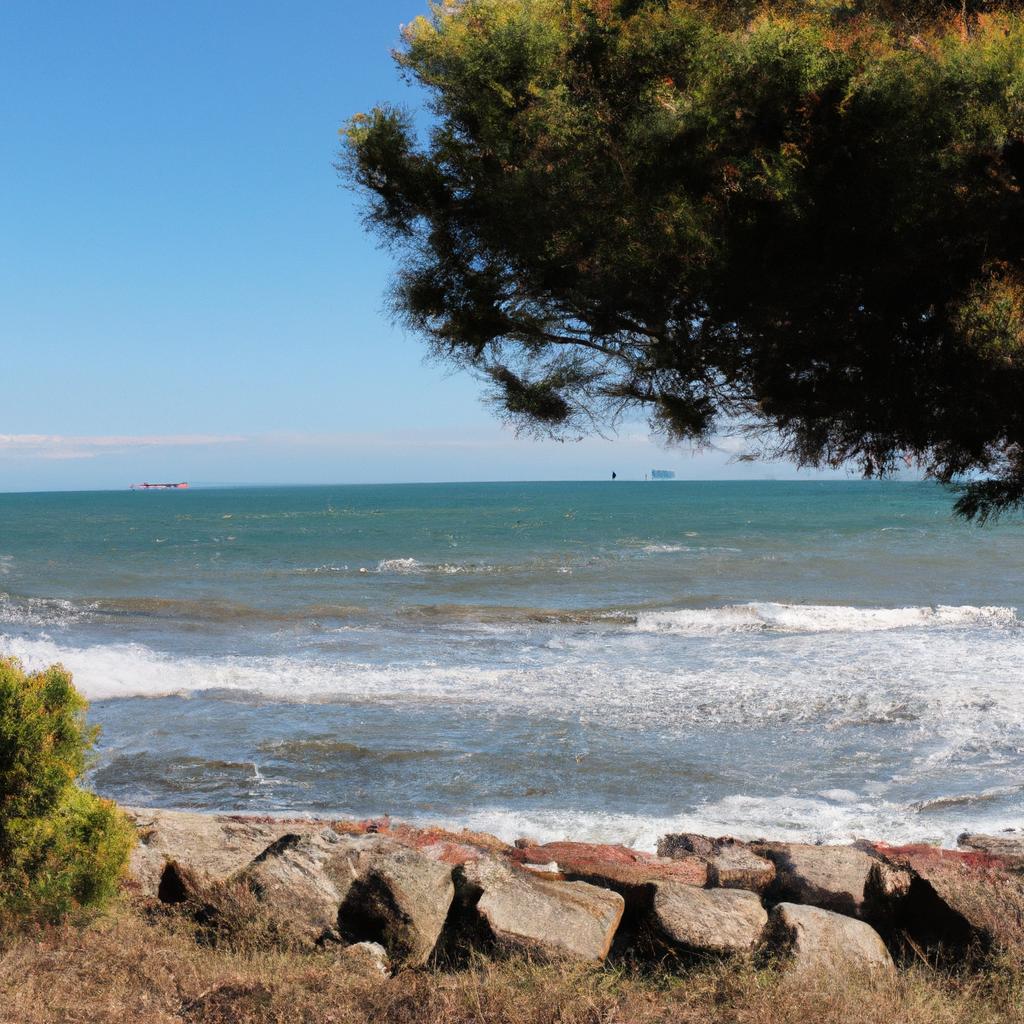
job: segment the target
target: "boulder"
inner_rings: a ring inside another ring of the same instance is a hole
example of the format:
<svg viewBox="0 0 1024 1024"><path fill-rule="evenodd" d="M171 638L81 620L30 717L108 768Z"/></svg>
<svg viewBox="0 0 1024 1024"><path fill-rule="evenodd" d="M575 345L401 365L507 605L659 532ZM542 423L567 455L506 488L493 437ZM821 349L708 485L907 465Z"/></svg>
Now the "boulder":
<svg viewBox="0 0 1024 1024"><path fill-rule="evenodd" d="M351 943L370 941L381 943L391 958L414 967L425 963L438 943L454 894L450 866L379 834L340 835L329 828L314 836L285 835L233 878L249 886L272 915L310 944L338 939Z"/></svg>
<svg viewBox="0 0 1024 1024"><path fill-rule="evenodd" d="M759 893L765 892L775 880L776 870L773 862L754 853L747 845L733 841L724 842L708 860L709 876L709 885L730 889L744 889Z"/></svg>
<svg viewBox="0 0 1024 1024"><path fill-rule="evenodd" d="M145 896L159 897L167 902L179 902L188 896L188 879L193 878L199 882L224 881L285 834L320 831L324 826L323 822L282 820L151 809L124 808L125 813L134 821L139 840L131 854L128 877Z"/></svg>
<svg viewBox="0 0 1024 1024"><path fill-rule="evenodd" d="M387 838L367 836L363 843L377 838L369 847L346 859L345 866L353 877L338 911L338 932L350 942L375 941L383 945L391 958L408 966L420 966L430 958L442 933L454 895L451 866L431 859L412 848L400 845Z"/></svg>
<svg viewBox="0 0 1024 1024"><path fill-rule="evenodd" d="M872 868L878 861L878 857L853 846L814 845L791 843L756 843L751 846L756 854L771 861L775 865L776 876L766 893L774 901L798 903L834 911L842 914L860 916L864 909L866 890Z"/></svg>
<svg viewBox="0 0 1024 1024"><path fill-rule="evenodd" d="M374 976L388 976L391 972L391 965L385 949L379 943L371 942L361 942L340 947L334 956L339 966L353 973Z"/></svg>
<svg viewBox="0 0 1024 1024"><path fill-rule="evenodd" d="M557 864L560 873L566 880L587 882L605 888L610 888L622 895L630 909L644 912L649 908L654 882L672 881L700 887L708 883L708 865L700 858L693 855L671 859L620 846L569 842L553 842L514 849L509 856L513 862L525 865L544 865Z"/></svg>
<svg viewBox="0 0 1024 1024"><path fill-rule="evenodd" d="M346 869L347 857L353 860L358 857L360 840L344 839L329 828L317 834L305 836L289 834L276 841L232 878L252 890L270 915L285 925L296 939L311 946L332 935L337 927L339 909L354 879L352 871Z"/></svg>
<svg viewBox="0 0 1024 1024"><path fill-rule="evenodd" d="M865 922L816 907L782 903L772 909L766 933L764 953L784 956L792 970L822 969L828 971L895 970L892 958L878 933Z"/></svg>
<svg viewBox="0 0 1024 1024"><path fill-rule="evenodd" d="M958 838L958 847L969 851L984 853L1000 859L1010 868L1017 869L1024 868L1024 833L1016 830L1009 830L997 835L962 833Z"/></svg>
<svg viewBox="0 0 1024 1024"><path fill-rule="evenodd" d="M686 951L721 955L750 953L758 943L768 919L759 897L755 893L739 890L703 889L671 882L655 883L652 913L652 922L657 933L672 944Z"/></svg>
<svg viewBox="0 0 1024 1024"><path fill-rule="evenodd" d="M1024 878L1000 857L981 851L952 851L924 845L892 847L879 844L876 849L890 869L901 872L910 880L905 889L891 904L891 917L895 936L905 935L914 943L915 951L924 950L934 959L961 961L977 953L983 953L993 945L1015 945L1020 942L1018 921L1024 916Z"/></svg>
<svg viewBox="0 0 1024 1024"><path fill-rule="evenodd" d="M485 936L500 947L521 950L550 959L567 958L600 962L607 956L624 910L624 900L619 894L584 882L551 881L535 877L515 866L493 858L468 863L455 870L461 899L467 913L475 917Z"/></svg>
<svg viewBox="0 0 1024 1024"><path fill-rule="evenodd" d="M675 859L688 859L693 855L701 858L707 863L708 883L711 887L746 889L756 892L764 892L775 879L776 871L773 862L754 852L748 844L730 837L711 838L694 834L683 833L667 835L660 840L657 847L659 855Z"/></svg>

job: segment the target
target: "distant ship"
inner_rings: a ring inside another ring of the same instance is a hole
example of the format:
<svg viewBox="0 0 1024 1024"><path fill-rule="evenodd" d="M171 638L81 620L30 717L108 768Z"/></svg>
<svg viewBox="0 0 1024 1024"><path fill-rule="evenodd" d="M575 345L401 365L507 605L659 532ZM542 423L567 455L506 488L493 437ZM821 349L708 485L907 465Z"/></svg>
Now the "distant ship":
<svg viewBox="0 0 1024 1024"><path fill-rule="evenodd" d="M190 486L187 482L167 483L147 483L132 484L130 490L147 490L154 489L158 490L181 489L186 489Z"/></svg>
<svg viewBox="0 0 1024 1024"><path fill-rule="evenodd" d="M655 469L651 471L651 480L675 480L675 472L668 470L661 470Z"/></svg>

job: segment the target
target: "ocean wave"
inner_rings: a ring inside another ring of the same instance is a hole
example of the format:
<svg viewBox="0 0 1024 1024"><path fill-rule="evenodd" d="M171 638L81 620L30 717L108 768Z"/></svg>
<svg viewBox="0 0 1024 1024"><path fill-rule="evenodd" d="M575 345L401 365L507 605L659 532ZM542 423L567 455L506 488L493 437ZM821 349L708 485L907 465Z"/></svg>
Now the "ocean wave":
<svg viewBox="0 0 1024 1024"><path fill-rule="evenodd" d="M993 787L977 792L939 796L921 800L911 804L911 810L921 814L929 814L973 807L978 805L996 803L1017 796L1024 791L1023 785Z"/></svg>
<svg viewBox="0 0 1024 1024"><path fill-rule="evenodd" d="M493 659L493 637L454 632L444 657L425 659L413 634L413 648L395 647L401 637L390 633L376 661L365 647L317 648L305 654L170 654L140 643L71 643L63 638L0 634L0 653L19 657L32 669L63 661L88 699L189 695L210 692L298 703L333 701L452 704L454 715L471 708L573 719L599 711L623 729L687 736L695 730L811 728L820 736L862 729L913 730L944 737L931 756L971 761L989 751L1000 761L1015 759L1024 715L1024 694L1018 684L1019 640L1003 631L966 644L961 631L934 631L924 647L914 632L893 635L833 634L825 647L813 633L786 634L785 649L768 654L757 643L702 651L694 661L681 664L670 643L649 649L645 634L616 630L565 635L572 643L519 648L517 638L507 638L508 657Z"/></svg>
<svg viewBox="0 0 1024 1024"><path fill-rule="evenodd" d="M591 625L618 626L635 625L637 616L625 610L613 609L565 609L519 606L460 604L435 604L431 605L411 605L402 607L399 612L401 618L414 621L427 621L441 624L501 626L544 625Z"/></svg>
<svg viewBox="0 0 1024 1024"><path fill-rule="evenodd" d="M489 574L503 571L501 567L483 563L442 563L428 564L411 557L380 560L373 572L387 574L434 574L447 575L470 574Z"/></svg>
<svg viewBox="0 0 1024 1024"><path fill-rule="evenodd" d="M1007 628L1022 625L1015 608L992 606L947 606L892 608L861 608L845 606L783 604L779 603L751 603L707 609L673 609L638 613L635 628L644 632L701 636L747 632L770 632L797 633L840 632L859 633L923 627L960 628L983 626Z"/></svg>
<svg viewBox="0 0 1024 1024"><path fill-rule="evenodd" d="M772 796L732 794L677 815L655 815L585 811L568 807L550 810L511 810L499 807L481 809L458 817L456 824L478 831L489 832L509 842L526 835L543 842L571 839L605 843L617 843L652 852L663 835L682 832L714 836L728 835L747 841L761 839L810 843L845 844L859 839L878 840L896 844L929 841L954 846L963 821L917 820L902 803L849 793L837 800L832 792L805 796L790 795ZM1005 818L994 816L990 822L978 822L977 828L995 830L1006 825Z"/></svg>
<svg viewBox="0 0 1024 1024"><path fill-rule="evenodd" d="M701 555L714 554L742 554L742 549L737 547L720 545L714 546L696 546L677 543L649 543L644 545L639 549L644 554L650 555L669 554L685 554L689 553Z"/></svg>
<svg viewBox="0 0 1024 1024"><path fill-rule="evenodd" d="M0 592L0 622L13 625L39 627L68 625L86 617L94 607L92 603L78 603L63 599L20 596Z"/></svg>
<svg viewBox="0 0 1024 1024"><path fill-rule="evenodd" d="M102 623L122 619L126 620L184 622L212 624L256 622L263 623L317 622L324 620L339 620L368 615L367 609L362 605L314 604L292 609L258 607L219 599L135 597L101 598L72 600L18 596L0 592L0 623L19 626L64 627L83 622Z"/></svg>

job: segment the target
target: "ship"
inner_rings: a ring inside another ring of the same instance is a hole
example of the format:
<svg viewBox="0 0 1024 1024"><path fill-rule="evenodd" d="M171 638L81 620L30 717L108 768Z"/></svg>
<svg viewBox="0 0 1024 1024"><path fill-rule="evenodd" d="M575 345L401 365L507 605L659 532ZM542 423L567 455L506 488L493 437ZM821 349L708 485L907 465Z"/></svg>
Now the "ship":
<svg viewBox="0 0 1024 1024"><path fill-rule="evenodd" d="M170 490L185 489L189 488L188 482L166 483L155 483L143 482L145 483L132 484L130 490Z"/></svg>
<svg viewBox="0 0 1024 1024"><path fill-rule="evenodd" d="M670 470L663 470L655 469L651 471L651 480L675 480L675 472Z"/></svg>

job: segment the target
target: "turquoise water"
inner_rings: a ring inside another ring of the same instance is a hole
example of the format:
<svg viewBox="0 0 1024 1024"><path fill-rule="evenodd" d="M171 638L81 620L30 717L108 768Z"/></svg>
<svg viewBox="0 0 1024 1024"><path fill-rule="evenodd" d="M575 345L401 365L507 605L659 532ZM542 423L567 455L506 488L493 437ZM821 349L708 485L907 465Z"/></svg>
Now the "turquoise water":
<svg viewBox="0 0 1024 1024"><path fill-rule="evenodd" d="M649 846L669 827L841 840L851 836L950 839L961 829L1024 824L1024 628L1024 523L1017 517L983 530L952 520L950 495L930 484L856 483L575 483L329 487L0 495L0 649L35 665L62 659L92 701L91 716L104 730L93 786L123 801L156 805L369 815L460 822L502 833L618 839Z"/></svg>

